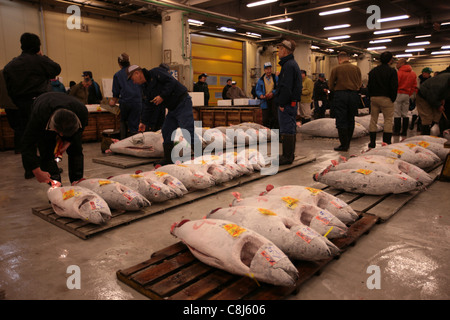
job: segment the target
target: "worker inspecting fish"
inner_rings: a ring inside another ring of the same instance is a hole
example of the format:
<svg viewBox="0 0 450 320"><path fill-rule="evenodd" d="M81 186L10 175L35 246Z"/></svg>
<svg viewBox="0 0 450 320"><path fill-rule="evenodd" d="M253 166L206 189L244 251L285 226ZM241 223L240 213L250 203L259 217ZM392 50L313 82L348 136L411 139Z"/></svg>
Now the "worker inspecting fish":
<svg viewBox="0 0 450 320"><path fill-rule="evenodd" d="M179 127L183 129L184 138L190 143L193 153L195 145L201 143L197 137L194 133L194 120L192 108L192 100L188 93L187 88L178 81L164 68L160 66L149 70L140 67L136 65L131 65L128 69L128 78L133 80L134 83L142 86L143 93L153 104L157 106L161 105L168 109L168 111L161 130L163 137L164 157L162 161L157 164L161 165L172 164L172 151L174 147L173 137L173 132ZM139 130L144 132L145 128L145 124L148 119L141 119ZM145 118L145 107L141 116ZM201 144L198 149L201 151Z"/></svg>
<svg viewBox="0 0 450 320"><path fill-rule="evenodd" d="M88 123L88 111L85 105L75 98L69 95L59 92L50 92L40 95L33 103L33 107L31 115L23 136L22 145L22 161L26 170L32 171L38 182L51 184L53 180L61 183L61 175L56 160L61 159L62 155L66 152L68 156L68 163L69 179L71 183L79 180L83 178L84 170L84 158L82 144L82 134ZM61 141L57 149L58 138ZM39 158L36 150L39 150Z"/></svg>

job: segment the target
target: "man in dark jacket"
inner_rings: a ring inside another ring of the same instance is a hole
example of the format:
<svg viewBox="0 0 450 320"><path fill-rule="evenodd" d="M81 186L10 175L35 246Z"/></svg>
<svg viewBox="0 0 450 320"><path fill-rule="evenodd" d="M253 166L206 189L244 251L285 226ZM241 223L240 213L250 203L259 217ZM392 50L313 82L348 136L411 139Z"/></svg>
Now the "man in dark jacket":
<svg viewBox="0 0 450 320"><path fill-rule="evenodd" d="M88 111L85 105L75 98L64 93L56 92L49 92L43 94L36 98L34 102L31 116L23 136L22 145L22 161L26 170L32 171L37 180L42 183L50 183L54 180L61 182L61 176L55 158L55 151L62 155L66 150L68 157L69 179L71 183L79 180L83 178L84 170L84 158L82 150L82 133L88 122ZM40 158L36 155L38 147ZM58 142L59 147L55 148Z"/></svg>
<svg viewBox="0 0 450 320"><path fill-rule="evenodd" d="M279 160L280 165L292 163L295 157L296 127L297 103L301 100L302 86L302 79L300 69L296 61L294 60L293 53L295 49L295 42L292 40L284 40L277 45L278 55L280 59L279 63L282 67L281 71L278 77L278 86L274 96L274 102L278 109L278 115L283 153Z"/></svg>
<svg viewBox="0 0 450 320"><path fill-rule="evenodd" d="M41 94L45 92L51 91L50 80L55 78L61 71L60 65L41 53L40 48L41 42L37 35L29 33L25 33L21 35L20 41L22 52L20 56L16 57L7 64L4 68L4 77L8 93L14 104L18 107L15 134L15 143L20 143L31 112L33 100ZM25 173L30 179L32 175L29 171ZM21 147L16 146L16 150L21 150Z"/></svg>
<svg viewBox="0 0 450 320"><path fill-rule="evenodd" d="M187 88L179 82L164 68L160 66L149 70L143 69L136 65L133 65L128 68L128 77L132 79L134 83L142 85L143 95L152 103L157 106L163 106L169 110L162 126L162 130L164 153L164 159L156 165L164 165L173 163L171 155L174 144L172 138L172 134L179 128L183 129L189 133L185 135L185 139L190 143L192 149L196 143L200 143L194 132L194 121L191 98L188 93ZM149 121L145 117L144 111L150 105L144 104L143 114L141 118L140 131L145 131L145 123Z"/></svg>
<svg viewBox="0 0 450 320"><path fill-rule="evenodd" d="M222 98L225 99L230 99L227 96L227 92L230 87L231 89L232 83L232 79L227 79L227 83L224 87L222 93Z"/></svg>
<svg viewBox="0 0 450 320"><path fill-rule="evenodd" d="M328 97L329 90L327 80L326 82L325 74L320 73L318 79L314 85L313 97L314 105L314 118L316 119L325 117L325 111L329 108Z"/></svg>
<svg viewBox="0 0 450 320"><path fill-rule="evenodd" d="M382 112L384 120L383 143L391 144L393 126L394 110L394 103L397 97L398 83L398 78L396 70L389 65L393 63L393 56L391 52L387 51L381 54L380 58L381 64L370 71L369 74L368 88L371 99L371 119L369 129L370 141L369 148L375 148L376 144L377 125L379 113Z"/></svg>
<svg viewBox="0 0 450 320"><path fill-rule="evenodd" d="M204 94L204 106L208 106L210 96L209 91L208 85L206 81L207 75L206 73L202 73L202 74L198 76L198 81L194 84L193 91L196 92L203 92Z"/></svg>

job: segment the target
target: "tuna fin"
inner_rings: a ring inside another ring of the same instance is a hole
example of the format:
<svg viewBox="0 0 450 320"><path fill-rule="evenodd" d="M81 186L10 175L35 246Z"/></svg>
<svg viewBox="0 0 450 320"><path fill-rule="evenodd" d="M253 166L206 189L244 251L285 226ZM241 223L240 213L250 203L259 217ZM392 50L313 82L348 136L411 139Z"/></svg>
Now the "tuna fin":
<svg viewBox="0 0 450 320"><path fill-rule="evenodd" d="M210 215L223 208L219 207L215 209L210 212L209 215Z"/></svg>
<svg viewBox="0 0 450 320"><path fill-rule="evenodd" d="M241 196L239 192L232 192L232 195L238 200L236 201L241 201Z"/></svg>
<svg viewBox="0 0 450 320"><path fill-rule="evenodd" d="M185 223L191 220L187 219L185 219L183 220L178 223L176 222L172 224L170 231L170 233L174 235L173 232L175 228L180 227Z"/></svg>
<svg viewBox="0 0 450 320"><path fill-rule="evenodd" d="M266 187L266 191L269 192L273 189L274 189L274 186L272 184L268 184Z"/></svg>
<svg viewBox="0 0 450 320"><path fill-rule="evenodd" d="M136 169L135 174L139 174L143 172L142 170L137 170Z"/></svg>
<svg viewBox="0 0 450 320"><path fill-rule="evenodd" d="M339 162L335 160L331 160L332 166L336 166L340 163Z"/></svg>

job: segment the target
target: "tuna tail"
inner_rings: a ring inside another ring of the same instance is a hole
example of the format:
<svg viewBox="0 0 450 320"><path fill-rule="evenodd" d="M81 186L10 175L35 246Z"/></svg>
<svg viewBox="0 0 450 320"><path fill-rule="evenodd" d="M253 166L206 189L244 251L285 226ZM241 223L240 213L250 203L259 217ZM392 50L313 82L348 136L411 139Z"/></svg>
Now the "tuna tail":
<svg viewBox="0 0 450 320"><path fill-rule="evenodd" d="M139 174L143 172L142 170L137 170L136 169L135 174Z"/></svg>
<svg viewBox="0 0 450 320"><path fill-rule="evenodd" d="M272 184L268 184L266 187L266 190L260 193L259 195L262 196L266 194L272 190L273 188L274 190L274 186Z"/></svg>
<svg viewBox="0 0 450 320"><path fill-rule="evenodd" d="M318 181L320 174L319 173L315 173L313 176L313 180L316 181Z"/></svg>
<svg viewBox="0 0 450 320"><path fill-rule="evenodd" d="M221 209L223 208L219 207L211 211L210 212L208 215L214 214L216 212Z"/></svg>
<svg viewBox="0 0 450 320"><path fill-rule="evenodd" d="M189 219L185 219L179 222L180 223L174 222L171 226L170 233L175 236L174 232L175 228L181 227L183 224L190 221Z"/></svg>
<svg viewBox="0 0 450 320"><path fill-rule="evenodd" d="M241 199L242 201L241 196L239 192L232 192L232 194L236 199L237 201L241 201Z"/></svg>
<svg viewBox="0 0 450 320"><path fill-rule="evenodd" d="M322 239L328 247L330 251L331 256L335 256L339 254L340 254L341 250L333 243L325 237L322 238Z"/></svg>

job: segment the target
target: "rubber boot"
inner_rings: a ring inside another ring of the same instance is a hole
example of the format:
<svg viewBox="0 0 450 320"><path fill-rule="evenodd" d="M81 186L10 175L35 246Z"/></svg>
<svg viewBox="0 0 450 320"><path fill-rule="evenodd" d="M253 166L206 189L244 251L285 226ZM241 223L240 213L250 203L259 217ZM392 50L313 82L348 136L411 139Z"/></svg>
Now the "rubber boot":
<svg viewBox="0 0 450 320"><path fill-rule="evenodd" d="M401 119L403 118L394 118L394 124L393 131L393 135L396 136L400 135L401 125Z"/></svg>
<svg viewBox="0 0 450 320"><path fill-rule="evenodd" d="M160 166L168 165L169 164L173 164L173 162L171 156L172 151L174 146L174 143L163 143L164 153L164 157L161 161L155 162L155 167Z"/></svg>
<svg viewBox="0 0 450 320"><path fill-rule="evenodd" d="M402 130L400 135L406 137L407 135L407 133L409 125L409 117L403 117L402 120Z"/></svg>
<svg viewBox="0 0 450 320"><path fill-rule="evenodd" d="M376 147L376 138L377 132L369 132L370 139L370 143L368 145L369 148L371 149Z"/></svg>
<svg viewBox="0 0 450 320"><path fill-rule="evenodd" d="M337 129L340 143L340 146L334 148L335 151L347 151L348 149L348 129L346 128L342 128L344 129Z"/></svg>
<svg viewBox="0 0 450 320"><path fill-rule="evenodd" d="M416 121L418 117L418 115L412 115L411 123L410 124L409 129L412 130L414 129L414 126Z"/></svg>
<svg viewBox="0 0 450 320"><path fill-rule="evenodd" d="M296 135L294 134L284 134L282 146L283 153L281 157L280 155L279 161L279 165L283 165L290 164L292 163L295 157L295 145Z"/></svg>
<svg viewBox="0 0 450 320"><path fill-rule="evenodd" d="M431 125L423 125L422 123L421 128L421 134L424 135L430 135L431 131Z"/></svg>
<svg viewBox="0 0 450 320"><path fill-rule="evenodd" d="M348 150L350 148L350 144L353 136L354 130L354 126L348 129L347 138L347 142L346 146Z"/></svg>
<svg viewBox="0 0 450 320"><path fill-rule="evenodd" d="M387 144L391 144L392 137L392 133L383 132L383 142Z"/></svg>

